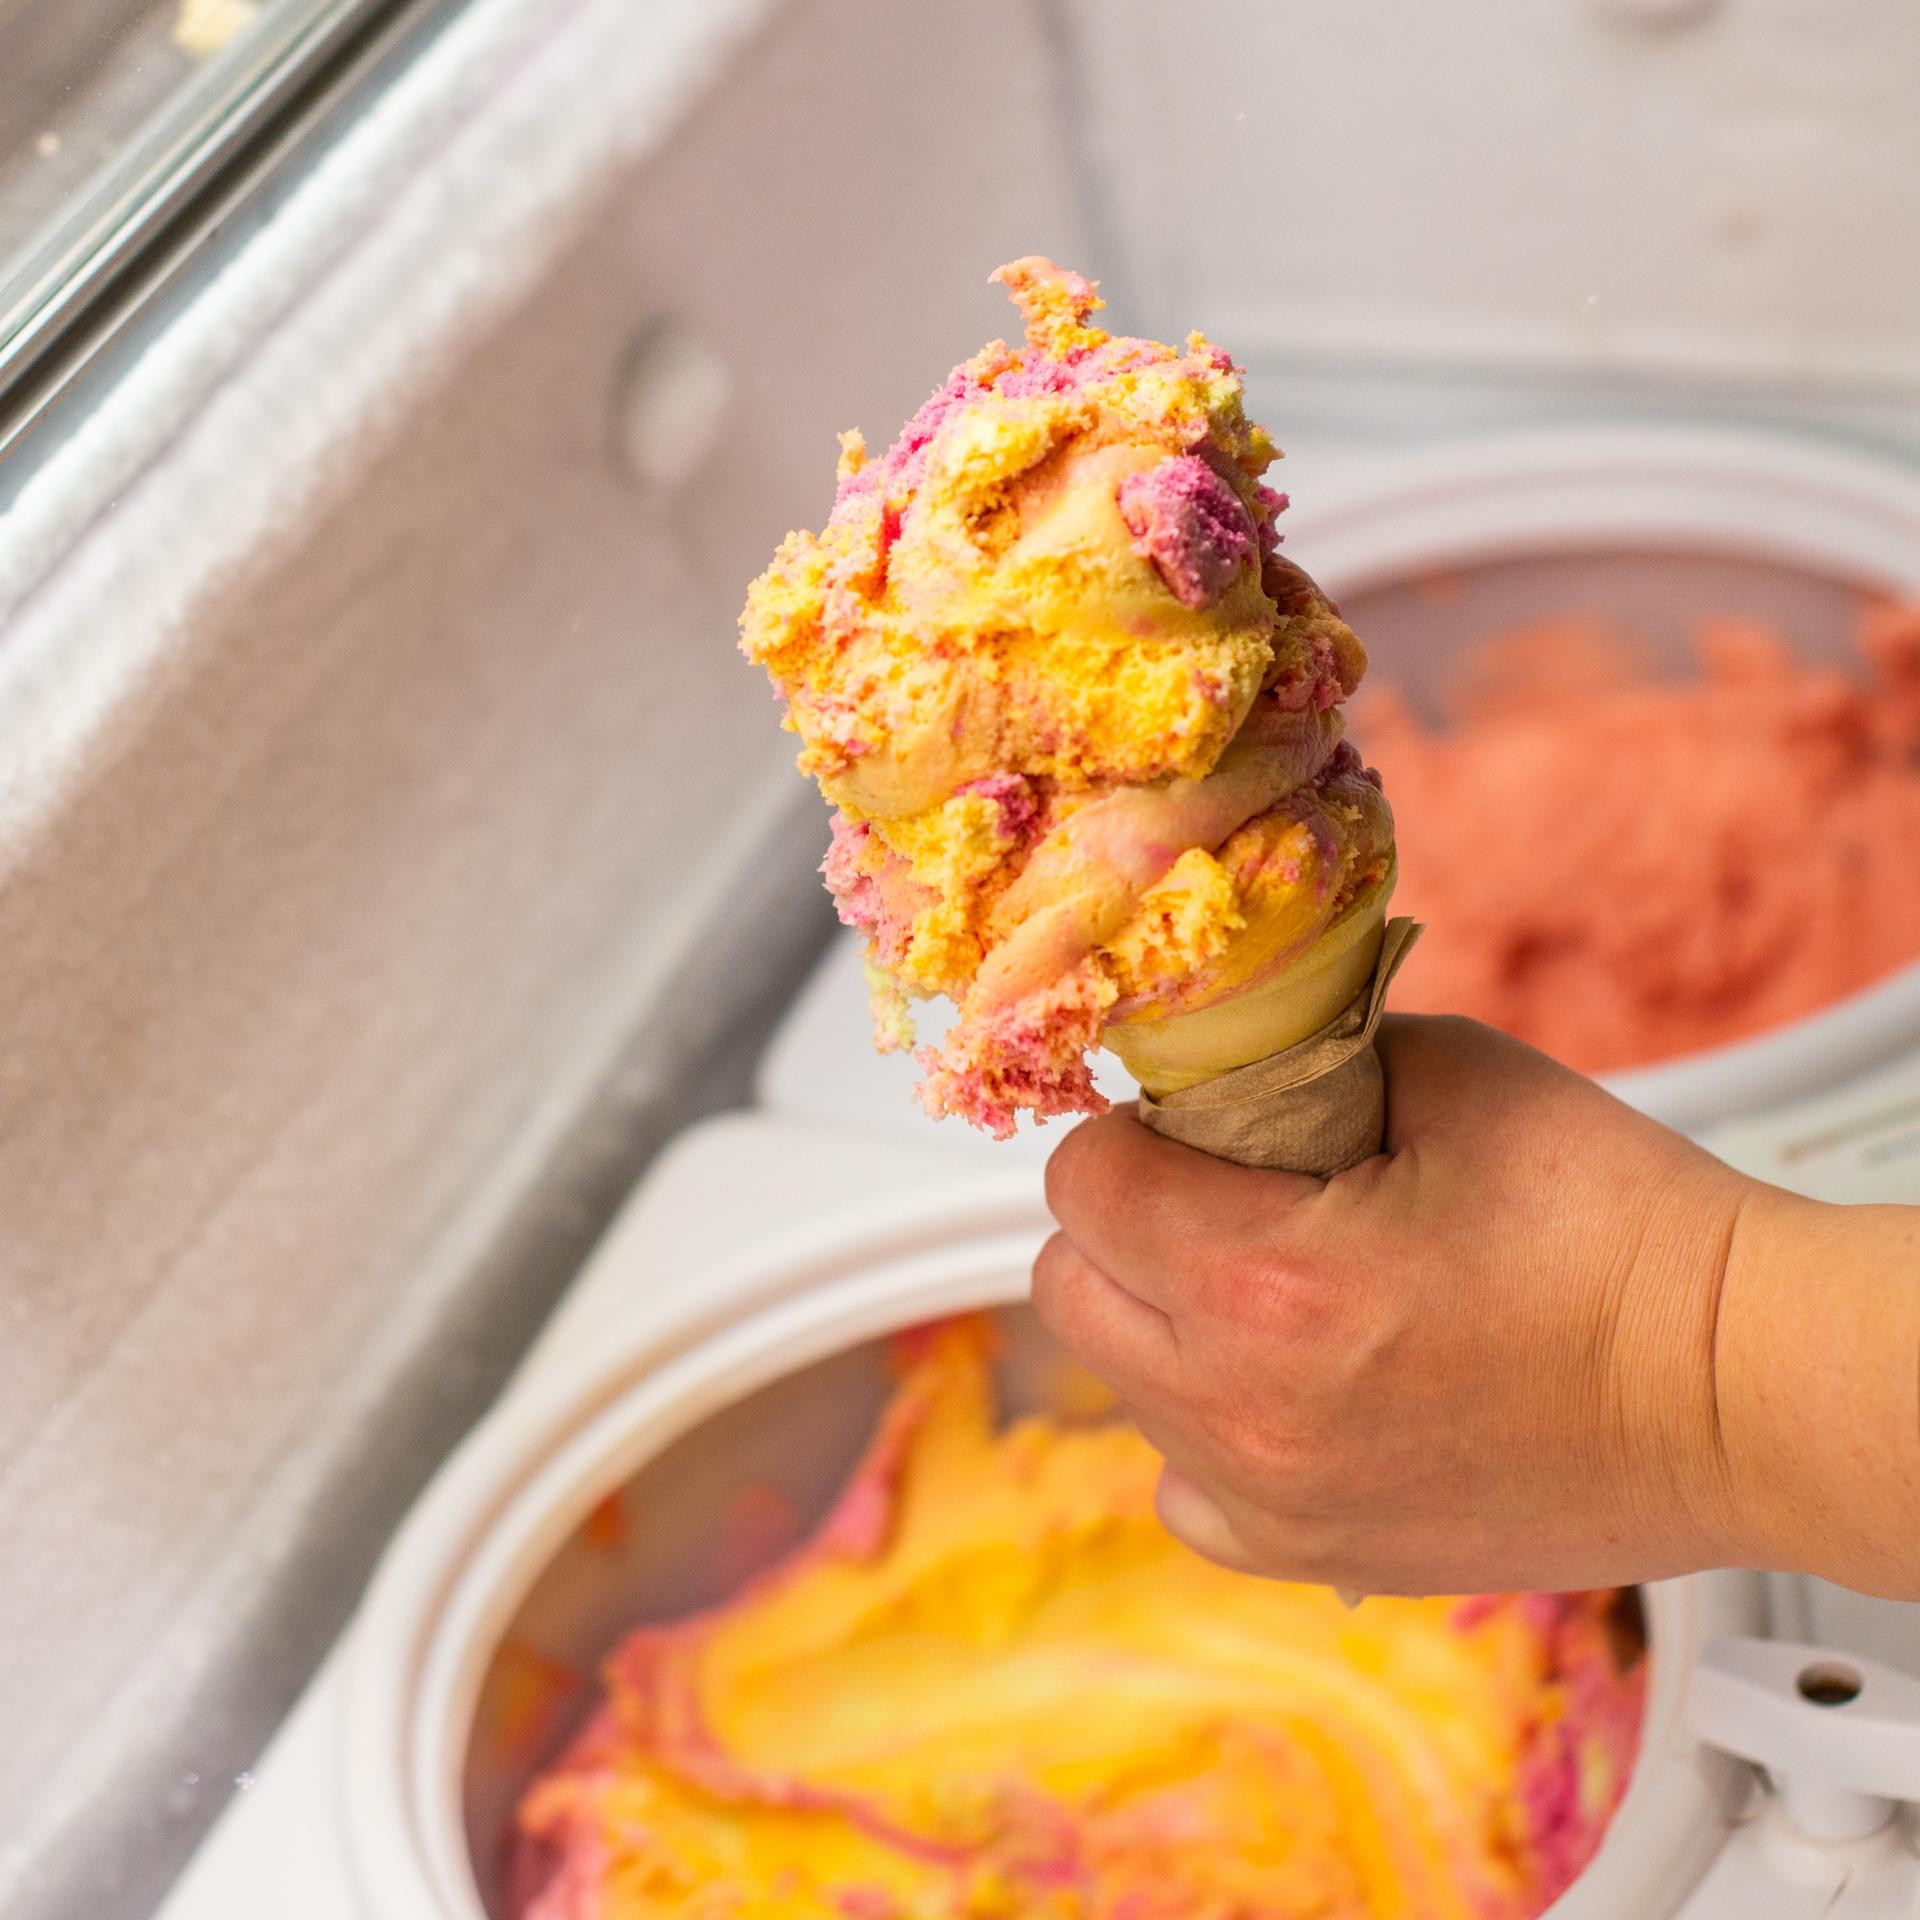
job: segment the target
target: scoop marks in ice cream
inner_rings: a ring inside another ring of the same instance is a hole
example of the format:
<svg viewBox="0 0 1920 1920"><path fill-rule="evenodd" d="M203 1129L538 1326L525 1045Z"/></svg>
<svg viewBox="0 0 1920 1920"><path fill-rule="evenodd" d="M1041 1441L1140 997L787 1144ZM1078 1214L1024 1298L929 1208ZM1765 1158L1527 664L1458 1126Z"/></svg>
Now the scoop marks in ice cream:
<svg viewBox="0 0 1920 1920"><path fill-rule="evenodd" d="M1364 673L1365 653L1334 607L1277 549L1284 498L1261 480L1278 450L1244 412L1241 370L1198 333L1179 348L1102 331L1093 283L1033 257L998 270L1027 321L1024 346L995 342L953 371L884 454L871 458L858 432L843 435L837 501L821 533L793 532L751 589L741 621L743 650L768 670L804 747L798 762L836 808L825 874L844 921L864 931L879 1045L912 1045L911 999L946 994L960 1011L943 1047L922 1052L924 1104L1004 1136L1022 1109L1040 1116L1102 1110L1085 1059L1108 1025L1195 1011L1277 976L1392 867L1392 824L1378 784L1343 740L1340 707Z"/></svg>
<svg viewBox="0 0 1920 1920"><path fill-rule="evenodd" d="M1267 1920L1402 1915L1428 1920L1512 1920L1539 1912L1590 1858L1623 1790L1637 1744L1644 1665L1619 1633L1614 1594L1374 1601L1349 1613L1328 1590L1262 1581L1204 1563L1164 1532L1153 1511L1158 1458L1124 1423L995 1418L988 1323L964 1319L912 1335L900 1384L857 1471L811 1541L716 1610L633 1634L606 1663L606 1700L566 1755L528 1791L521 1807L527 1920L961 1920Z"/></svg>

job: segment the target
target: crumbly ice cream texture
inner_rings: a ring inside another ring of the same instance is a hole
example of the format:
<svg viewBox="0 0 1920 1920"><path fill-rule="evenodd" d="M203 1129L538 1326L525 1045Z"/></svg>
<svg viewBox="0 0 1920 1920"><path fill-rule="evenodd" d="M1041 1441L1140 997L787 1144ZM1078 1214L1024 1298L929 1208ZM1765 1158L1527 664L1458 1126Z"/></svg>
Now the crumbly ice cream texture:
<svg viewBox="0 0 1920 1920"><path fill-rule="evenodd" d="M1336 1920L1398 1913L1428 1920L1512 1920L1539 1912L1587 1863L1619 1799L1637 1747L1644 1667L1609 1594L1372 1601L1351 1613L1328 1591L1230 1574L1192 1555L1161 1528L1152 1506L1158 1459L1123 1423L996 1422L984 1322L926 1328L861 1465L812 1541L717 1610L634 1633L606 1662L604 1705L521 1803L523 1920L1206 1920Z"/></svg>
<svg viewBox="0 0 1920 1920"><path fill-rule="evenodd" d="M1710 621L1697 634L1698 676L1674 681L1644 672L1630 638L1591 621L1563 620L1497 637L1469 657L1445 724L1426 724L1397 693L1370 687L1364 721L1370 751L1401 804L1400 899L1430 924L1395 993L1405 1009L1465 1013L1506 1029L1587 1072L1626 1068L1745 1038L1817 1010L1920 957L1920 609L1876 605L1862 615L1861 663L1809 665L1782 635L1747 620Z"/></svg>
<svg viewBox="0 0 1920 1920"><path fill-rule="evenodd" d="M1340 706L1364 673L1365 652L1330 602L1276 550L1283 498L1261 480L1277 449L1244 414L1242 376L1228 355L1196 333L1181 347L1107 334L1089 318L1101 304L1091 283L1036 257L998 271L1027 320L1023 346L994 342L952 372L883 455L870 457L858 433L843 435L837 500L822 532L791 534L748 594L742 648L768 670L803 747L799 762L836 809L825 873L843 919L865 933L879 1045L912 1045L911 1000L944 993L960 1010L943 1048L923 1052L923 1103L1004 1136L1022 1109L1040 1116L1102 1109L1085 1060L1109 1023L1186 1012L1257 984L1300 955L1390 865L1392 824L1379 787L1343 739Z"/></svg>

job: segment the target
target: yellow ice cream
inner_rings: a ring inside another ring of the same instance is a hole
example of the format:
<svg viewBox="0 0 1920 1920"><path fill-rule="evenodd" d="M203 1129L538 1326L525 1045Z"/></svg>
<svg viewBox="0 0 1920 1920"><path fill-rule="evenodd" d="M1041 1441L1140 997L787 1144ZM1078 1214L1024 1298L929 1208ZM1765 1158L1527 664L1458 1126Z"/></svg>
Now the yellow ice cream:
<svg viewBox="0 0 1920 1920"><path fill-rule="evenodd" d="M838 500L821 534L792 533L748 594L742 647L769 671L803 742L800 764L838 809L826 872L844 919L866 931L880 1044L911 1043L910 997L949 994L961 1016L940 1054L927 1054L926 1104L1005 1134L1016 1114L1099 1110L1084 1059L1109 1022L1162 1018L1241 991L1296 959L1391 862L1391 821L1377 785L1342 741L1339 707L1364 672L1364 651L1328 601L1276 551L1282 498L1260 482L1277 450L1243 412L1241 373L1198 333L1181 348L1111 335L1089 322L1099 302L1089 281L1033 258L999 270L1028 321L1024 347L995 342L953 372L883 456L869 460L859 434L844 435Z"/></svg>
<svg viewBox="0 0 1920 1920"><path fill-rule="evenodd" d="M865 1460L815 1540L716 1612L634 1634L606 1665L607 1702L570 1752L524 1799L523 1920L986 1920L1358 1920L1513 1920L1538 1912L1586 1863L1621 1793L1637 1741L1642 1669L1618 1637L1611 1595L1373 1602L1349 1613L1330 1592L1225 1573L1181 1548L1154 1518L1155 1455L1125 1425L994 1420L987 1326L974 1320L926 1330Z"/></svg>

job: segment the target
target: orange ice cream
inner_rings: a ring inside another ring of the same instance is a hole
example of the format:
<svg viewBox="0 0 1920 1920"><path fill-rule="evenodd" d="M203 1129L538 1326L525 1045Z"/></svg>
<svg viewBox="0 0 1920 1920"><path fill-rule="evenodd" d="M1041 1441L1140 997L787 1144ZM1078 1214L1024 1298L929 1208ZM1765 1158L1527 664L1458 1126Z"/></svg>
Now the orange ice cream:
<svg viewBox="0 0 1920 1920"><path fill-rule="evenodd" d="M769 671L803 747L799 762L837 809L825 872L844 919L866 932L879 1044L911 1045L910 998L948 994L961 1012L942 1050L923 1054L925 1105L1005 1135L1022 1108L1041 1115L1101 1109L1084 1059L1109 1023L1195 1010L1275 976L1391 868L1391 821L1377 785L1343 741L1339 707L1364 672L1364 650L1324 596L1276 551L1283 498L1260 481L1277 449L1243 414L1240 370L1197 333L1178 349L1094 327L1094 285L1037 258L998 271L1027 319L1025 346L995 342L955 370L882 457L870 458L858 433L843 435L838 499L822 533L792 533L748 593L742 647Z"/></svg>
<svg viewBox="0 0 1920 1920"><path fill-rule="evenodd" d="M1371 1601L1351 1613L1330 1592L1225 1573L1178 1546L1154 1517L1157 1458L1124 1424L995 1423L984 1322L925 1329L862 1465L812 1542L716 1611L633 1634L606 1663L606 1701L564 1758L527 1792L520 1811L522 1920L987 1920L1294 1920L1295 1916L1498 1920L1537 1913L1585 1865L1618 1801L1637 1745L1643 1670L1610 1595Z"/></svg>
<svg viewBox="0 0 1920 1920"><path fill-rule="evenodd" d="M1594 622L1562 621L1498 637L1468 659L1449 726L1428 726L1397 696L1371 694L1366 719L1369 747L1402 803L1401 896L1431 924L1397 991L1407 1009L1466 1013L1512 1032L1588 1072L1624 1068L1736 1040L1808 1014L1920 957L1920 609L1874 606L1861 626L1868 676L1801 662L1781 636L1747 621L1710 622L1697 636L1702 672L1693 681L1658 681L1638 668L1631 642Z"/></svg>

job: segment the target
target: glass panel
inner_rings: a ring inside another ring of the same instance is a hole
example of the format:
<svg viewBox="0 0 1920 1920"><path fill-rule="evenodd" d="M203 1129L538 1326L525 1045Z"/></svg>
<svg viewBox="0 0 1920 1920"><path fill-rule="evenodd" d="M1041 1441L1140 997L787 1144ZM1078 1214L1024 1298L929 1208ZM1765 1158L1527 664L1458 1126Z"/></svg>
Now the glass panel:
<svg viewBox="0 0 1920 1920"><path fill-rule="evenodd" d="M365 19L398 10L386 0L0 0L0 377L47 338L90 291L134 252L239 145L247 132Z"/></svg>

